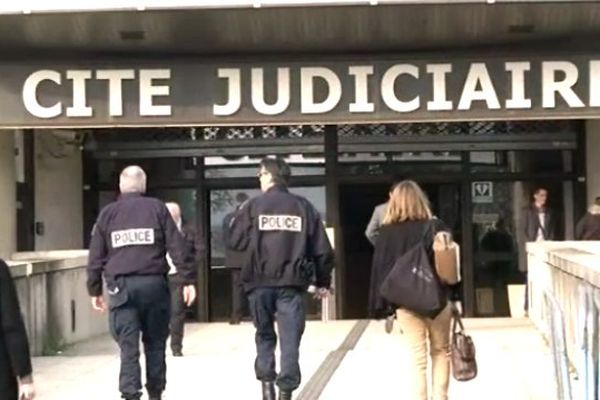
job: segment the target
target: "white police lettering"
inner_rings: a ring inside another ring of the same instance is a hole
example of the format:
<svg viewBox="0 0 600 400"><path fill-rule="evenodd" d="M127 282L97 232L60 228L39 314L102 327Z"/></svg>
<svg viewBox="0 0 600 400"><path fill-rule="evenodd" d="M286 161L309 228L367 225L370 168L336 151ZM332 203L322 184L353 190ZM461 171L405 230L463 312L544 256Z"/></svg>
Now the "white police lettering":
<svg viewBox="0 0 600 400"><path fill-rule="evenodd" d="M154 230L152 229L129 229L125 230L115 231L111 233L111 240L113 248L118 248L127 246L142 245L152 245L155 243Z"/></svg>
<svg viewBox="0 0 600 400"><path fill-rule="evenodd" d="M259 231L281 231L302 232L302 218L297 216L283 215L259 215Z"/></svg>

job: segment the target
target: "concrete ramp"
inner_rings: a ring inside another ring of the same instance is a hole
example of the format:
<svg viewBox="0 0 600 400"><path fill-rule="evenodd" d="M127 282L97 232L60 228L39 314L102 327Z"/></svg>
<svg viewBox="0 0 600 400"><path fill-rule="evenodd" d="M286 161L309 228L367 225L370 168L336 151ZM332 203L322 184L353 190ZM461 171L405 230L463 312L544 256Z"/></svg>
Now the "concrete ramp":
<svg viewBox="0 0 600 400"><path fill-rule="evenodd" d="M397 333L385 334L382 321L334 321L325 323L309 321L302 346L301 360L303 375L303 384L297 393L297 400L382 399L406 399L401 389L406 386L406 352ZM481 319L465 321L476 343L481 373L476 380L466 383L451 382L450 398L460 400L478 399L495 400L550 400L556 398L553 384L552 363L548 348L530 323L523 319ZM232 399L260 399L260 386L255 380L253 371L254 351L254 329L248 322L238 326L215 323L211 324L191 324L187 326L183 358L168 357L168 388L165 396L166 400L195 399L227 400ZM84 398L88 400L118 399L117 380L119 366L117 349L109 337L103 337L73 346L56 357L34 358L35 374L40 400L66 400Z"/></svg>

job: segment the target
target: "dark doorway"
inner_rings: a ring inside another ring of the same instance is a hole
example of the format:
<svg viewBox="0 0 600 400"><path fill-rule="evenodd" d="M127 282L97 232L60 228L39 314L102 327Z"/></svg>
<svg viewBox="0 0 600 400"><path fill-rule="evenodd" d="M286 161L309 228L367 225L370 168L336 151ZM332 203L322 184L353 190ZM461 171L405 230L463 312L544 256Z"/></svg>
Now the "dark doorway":
<svg viewBox="0 0 600 400"><path fill-rule="evenodd" d="M343 307L344 318L356 319L368 317L368 297L373 247L365 235L365 229L371 217L374 207L387 201L389 189L391 185L378 183L374 184L357 184L341 185L340 190L340 216L344 247L345 270L345 297ZM450 183L427 183L421 185L427 194L431 203L433 213L444 221L459 242L461 234L460 184Z"/></svg>

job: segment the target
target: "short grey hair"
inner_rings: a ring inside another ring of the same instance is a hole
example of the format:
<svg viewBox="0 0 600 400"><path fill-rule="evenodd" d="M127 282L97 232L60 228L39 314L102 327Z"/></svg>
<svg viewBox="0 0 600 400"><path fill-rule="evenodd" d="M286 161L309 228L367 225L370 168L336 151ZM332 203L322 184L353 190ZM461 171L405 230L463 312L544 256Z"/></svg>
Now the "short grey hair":
<svg viewBox="0 0 600 400"><path fill-rule="evenodd" d="M165 204L171 215L176 223L181 223L182 219L181 207L180 207L178 203L174 202L167 202Z"/></svg>
<svg viewBox="0 0 600 400"><path fill-rule="evenodd" d="M147 178L146 174L142 168L136 165L126 167L121 173L120 176L119 188L121 193L146 193L146 184Z"/></svg>

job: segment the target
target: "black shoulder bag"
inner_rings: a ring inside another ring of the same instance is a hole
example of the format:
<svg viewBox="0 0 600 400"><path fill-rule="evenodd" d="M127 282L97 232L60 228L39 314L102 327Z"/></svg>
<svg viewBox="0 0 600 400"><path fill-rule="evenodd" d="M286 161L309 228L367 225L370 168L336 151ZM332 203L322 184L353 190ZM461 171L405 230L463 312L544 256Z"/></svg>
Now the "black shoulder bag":
<svg viewBox="0 0 600 400"><path fill-rule="evenodd" d="M427 249L432 247L433 239L433 226L432 222L427 222L422 239L418 243L405 253L397 258L392 268L382 283L380 290L381 296L395 306L407 309L425 317L434 318L447 304L446 294L432 265Z"/></svg>

